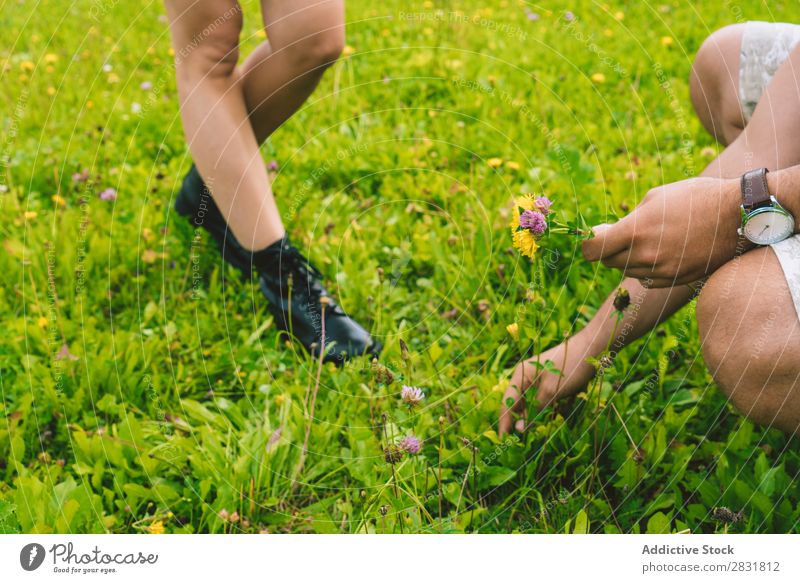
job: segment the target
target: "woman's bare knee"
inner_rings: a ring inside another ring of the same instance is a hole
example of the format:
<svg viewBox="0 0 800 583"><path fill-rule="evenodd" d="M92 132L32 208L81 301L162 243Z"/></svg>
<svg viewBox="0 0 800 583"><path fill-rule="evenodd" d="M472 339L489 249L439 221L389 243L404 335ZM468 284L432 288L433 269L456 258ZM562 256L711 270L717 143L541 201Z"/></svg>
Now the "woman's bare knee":
<svg viewBox="0 0 800 583"><path fill-rule="evenodd" d="M204 3L195 3L185 8L186 0L171 0L167 2L170 14L176 65L180 77L203 78L222 76L228 77L234 73L239 59L239 39L243 24L242 10L238 3L230 0L220 0Z"/></svg>
<svg viewBox="0 0 800 583"><path fill-rule="evenodd" d="M321 73L338 59L344 48L344 28L333 28L333 29L317 32L305 38L296 41L280 49L295 68L302 74L316 72Z"/></svg>

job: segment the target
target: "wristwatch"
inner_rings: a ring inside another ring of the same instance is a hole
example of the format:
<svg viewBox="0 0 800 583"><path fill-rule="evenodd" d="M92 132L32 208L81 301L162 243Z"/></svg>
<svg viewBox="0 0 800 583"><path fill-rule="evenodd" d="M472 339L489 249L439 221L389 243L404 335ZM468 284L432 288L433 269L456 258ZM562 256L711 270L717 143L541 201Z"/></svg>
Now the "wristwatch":
<svg viewBox="0 0 800 583"><path fill-rule="evenodd" d="M794 233L795 221L793 215L779 204L776 198L769 193L766 176L768 169L760 168L745 173L741 178L741 188L742 200L741 211L742 223L738 233L757 245L768 245L776 243L789 237Z"/></svg>

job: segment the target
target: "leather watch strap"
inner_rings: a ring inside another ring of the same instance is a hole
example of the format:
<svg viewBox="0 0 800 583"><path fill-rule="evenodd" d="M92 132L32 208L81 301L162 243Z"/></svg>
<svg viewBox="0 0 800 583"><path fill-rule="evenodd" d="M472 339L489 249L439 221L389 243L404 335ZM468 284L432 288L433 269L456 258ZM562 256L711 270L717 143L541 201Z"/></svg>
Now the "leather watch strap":
<svg viewBox="0 0 800 583"><path fill-rule="evenodd" d="M745 173L741 178L741 183L742 203L745 211L751 211L762 206L770 201L770 195L766 178L767 168L759 168Z"/></svg>

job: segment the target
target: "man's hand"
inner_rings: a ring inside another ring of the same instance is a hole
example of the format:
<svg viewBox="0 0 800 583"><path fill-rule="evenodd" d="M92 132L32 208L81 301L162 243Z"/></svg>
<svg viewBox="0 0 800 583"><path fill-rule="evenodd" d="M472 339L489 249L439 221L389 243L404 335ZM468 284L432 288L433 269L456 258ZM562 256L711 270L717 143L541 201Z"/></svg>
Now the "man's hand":
<svg viewBox="0 0 800 583"><path fill-rule="evenodd" d="M642 280L650 280L651 287L667 287L694 282L710 274L735 256L740 239L736 229L740 226L740 188L738 179L694 178L651 189L633 212L613 225L600 225L594 228L595 236L583 242L583 255L590 261L600 260L606 266L621 269L626 275ZM741 250L749 249L742 243Z"/></svg>

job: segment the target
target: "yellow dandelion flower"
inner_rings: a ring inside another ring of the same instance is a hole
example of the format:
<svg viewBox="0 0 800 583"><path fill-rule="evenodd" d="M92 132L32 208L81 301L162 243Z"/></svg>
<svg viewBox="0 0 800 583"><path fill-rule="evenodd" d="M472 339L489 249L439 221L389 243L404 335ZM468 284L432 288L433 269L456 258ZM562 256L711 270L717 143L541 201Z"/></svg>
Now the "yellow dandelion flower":
<svg viewBox="0 0 800 583"><path fill-rule="evenodd" d="M285 396L282 394L280 394L275 397L275 404L279 406L283 404L285 400Z"/></svg>
<svg viewBox="0 0 800 583"><path fill-rule="evenodd" d="M515 229L513 233L513 245L521 254L530 258L534 258L539 247L534 236L529 229Z"/></svg>
<svg viewBox="0 0 800 583"><path fill-rule="evenodd" d="M354 47L350 46L351 45L347 45L343 48L342 55L346 57L352 55L355 51Z"/></svg>
<svg viewBox="0 0 800 583"><path fill-rule="evenodd" d="M609 28L605 28L603 32L604 36L608 37L612 37L614 33L612 32L614 31Z"/></svg>
<svg viewBox="0 0 800 583"><path fill-rule="evenodd" d="M614 18L619 21L620 21L624 20L625 16L624 12L620 11L618 11L614 14Z"/></svg>
<svg viewBox="0 0 800 583"><path fill-rule="evenodd" d="M50 86L52 87L48 87L46 91L49 96L51 96L55 95L56 91L54 87Z"/></svg>
<svg viewBox="0 0 800 583"><path fill-rule="evenodd" d="M511 170L516 171L520 170L521 167L520 164L514 161L507 161L505 164L506 167Z"/></svg>
<svg viewBox="0 0 800 583"><path fill-rule="evenodd" d="M148 534L164 534L164 525L162 521L155 521L147 527Z"/></svg>
<svg viewBox="0 0 800 583"><path fill-rule="evenodd" d="M29 79L29 77L25 74L21 74L18 76L18 80L23 83L27 82Z"/></svg>
<svg viewBox="0 0 800 583"><path fill-rule="evenodd" d="M37 325L41 328L45 328L46 327L48 323L48 319L46 317L42 316L40 317L39 317L37 321Z"/></svg>
<svg viewBox="0 0 800 583"><path fill-rule="evenodd" d="M51 74L55 71L55 68L53 66L49 65L45 68L46 73Z"/></svg>
<svg viewBox="0 0 800 583"><path fill-rule="evenodd" d="M532 194L529 193L515 198L515 209L518 215L519 213L519 208L526 210L536 210L536 205L535 203L536 197ZM515 220L514 227L516 227L519 223L519 216L517 216Z"/></svg>
<svg viewBox="0 0 800 583"><path fill-rule="evenodd" d="M66 206L66 201L63 197L58 194L54 194L51 198L54 203L58 206L62 207Z"/></svg>
<svg viewBox="0 0 800 583"><path fill-rule="evenodd" d="M603 83L605 82L605 78L604 74L600 73L595 73L591 75L591 80L596 83Z"/></svg>
<svg viewBox="0 0 800 583"><path fill-rule="evenodd" d="M508 325L506 328L508 332L515 341L519 341L519 327L518 323L514 322L514 323Z"/></svg>
<svg viewBox="0 0 800 583"><path fill-rule="evenodd" d="M45 63L54 63L58 61L58 55L53 53L49 53L45 55L44 59Z"/></svg>
<svg viewBox="0 0 800 583"><path fill-rule="evenodd" d="M173 48L171 46L168 50L168 53L171 57L175 55L175 52Z"/></svg>
<svg viewBox="0 0 800 583"><path fill-rule="evenodd" d="M663 36L665 37L661 37L660 42L663 46L670 46L673 44L674 40L671 36Z"/></svg>
<svg viewBox="0 0 800 583"><path fill-rule="evenodd" d="M26 211L24 214L24 218L27 220L32 220L38 217L38 213L35 211Z"/></svg>
<svg viewBox="0 0 800 583"><path fill-rule="evenodd" d="M86 103L86 108L88 109L92 109L94 106L94 104L92 100L88 100Z"/></svg>
<svg viewBox="0 0 800 583"><path fill-rule="evenodd" d="M489 159L488 158L487 164L492 168L498 168L503 165L503 161L501 158L497 157L493 157Z"/></svg>
<svg viewBox="0 0 800 583"><path fill-rule="evenodd" d="M25 60L25 61L20 62L20 68L24 71L30 71L34 70L35 66L33 62L29 60Z"/></svg>

